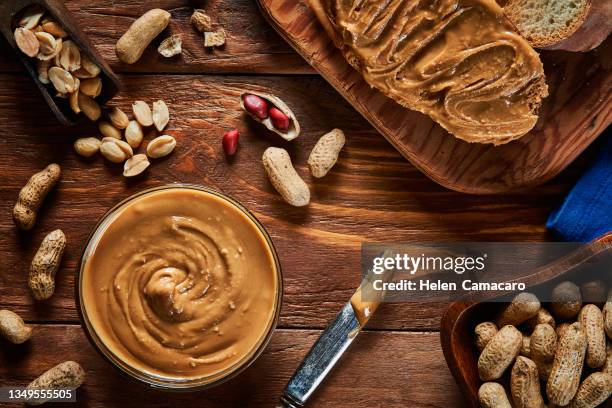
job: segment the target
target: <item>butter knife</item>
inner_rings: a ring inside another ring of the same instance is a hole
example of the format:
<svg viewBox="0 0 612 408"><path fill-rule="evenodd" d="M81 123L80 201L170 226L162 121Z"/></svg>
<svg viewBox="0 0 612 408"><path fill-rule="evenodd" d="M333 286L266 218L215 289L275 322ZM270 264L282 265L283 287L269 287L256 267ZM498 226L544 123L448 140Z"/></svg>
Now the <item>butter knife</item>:
<svg viewBox="0 0 612 408"><path fill-rule="evenodd" d="M289 381L280 399L283 408L302 408L311 396L326 377L355 339L358 334L368 321L380 303L379 301L362 301L362 291L366 284L370 285L366 277L349 301L344 306L333 322L325 329Z"/></svg>

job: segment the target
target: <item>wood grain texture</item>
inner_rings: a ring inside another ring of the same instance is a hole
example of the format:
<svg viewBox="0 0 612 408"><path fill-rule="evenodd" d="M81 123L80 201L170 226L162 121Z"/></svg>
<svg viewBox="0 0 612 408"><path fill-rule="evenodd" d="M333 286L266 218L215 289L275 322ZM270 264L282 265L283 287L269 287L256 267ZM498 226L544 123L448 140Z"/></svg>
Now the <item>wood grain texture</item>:
<svg viewBox="0 0 612 408"><path fill-rule="evenodd" d="M100 217L117 202L146 187L175 182L187 182L207 185L233 196L254 212L270 233L280 254L286 288L280 326L285 327L322 328L333 318L354 291L360 279L360 246L363 241L399 242L404 241L538 241L546 238L544 224L547 215L573 182L574 176L562 177L555 183L519 194L507 194L496 197L464 195L446 190L429 180L406 161L321 79L313 77L130 76L125 91L116 100L116 105L129 112L132 100L136 98L151 102L164 97L173 115L168 130L179 141L176 151L166 159L154 162L144 177L128 181L121 176L122 166L112 165L98 156L92 160L81 159L73 152L71 144L74 138L96 134L95 126L68 128L58 126L27 76L0 74L0 118L4 124L0 129L0 255L3 260L0 281L2 305L20 313L28 320L77 322L74 303L73 272L88 235ZM244 88L270 91L285 98L300 119L305 132L292 143L285 142L248 118L239 109L238 95ZM55 295L48 304L36 305L28 293L26 279L29 262L45 232L60 227L66 232L68 244ZM63 167L63 177L56 191L47 198L39 220L32 233L18 235L10 215L20 188L31 175L53 160ZM287 205L269 184L261 164L261 154L270 145L287 147L299 172L311 186L313 199L310 207L299 209ZM445 304L426 305L406 303L385 306L369 325L374 329L437 329ZM308 175L307 158L318 137L334 127L344 128L348 140L338 162L327 177L316 181ZM242 133L237 157L229 161L224 157L220 143L222 132L235 127Z"/></svg>
<svg viewBox="0 0 612 408"><path fill-rule="evenodd" d="M66 0L66 6L82 29L113 69L119 72L180 73L249 73L257 72L274 73L314 73L313 69L283 41L265 21L257 9L256 3L250 0L211 0L207 1L175 0L162 0L148 1L128 0L119 2L112 0L99 0L94 2L87 0ZM119 62L115 54L114 45L134 20L148 10L156 7L168 10L173 16L169 27L154 41L138 64L126 65ZM227 35L227 45L223 48L208 52L203 45L203 37L189 24L189 19L195 7L204 7L214 20L224 27ZM183 41L183 55L168 59L161 56L156 51L160 41L172 34L181 34ZM0 72L13 72L22 70L12 51L4 41L0 39Z"/></svg>
<svg viewBox="0 0 612 408"><path fill-rule="evenodd" d="M498 147L464 142L450 135L425 115L405 109L370 86L347 62L328 36L304 0L258 0L263 13L284 38L340 93L409 160L431 178L443 185L454 190L473 193L498 193L541 184L555 176L574 160L612 121L612 40L608 40L596 51L585 54L576 54L557 52L542 53L550 95L546 98L540 111L540 119L533 130L519 140Z"/></svg>
<svg viewBox="0 0 612 408"><path fill-rule="evenodd" d="M123 179L121 166L111 165L98 156L89 161L76 156L71 145L75 138L98 133L92 124L68 128L59 126L7 44L0 43L0 270L0 307L16 311L30 322L38 322L32 340L18 348L0 340L0 385L23 385L62 360L73 359L84 365L89 377L78 394L81 407L150 406L262 407L273 406L286 382L320 332L352 294L360 279L360 244L364 241L539 241L547 239L543 222L572 184L582 166L578 164L545 187L495 196L464 195L449 191L431 181L405 159L321 78L312 75L280 76L315 72L265 23L252 0L156 0L152 2L101 0L66 0L67 7L114 70L121 73L125 88L114 103L129 113L132 100L167 100L172 116L168 132L178 139L178 149L166 159L155 161L145 176L132 180ZM280 325L264 355L245 373L229 383L209 391L192 394L165 394L125 380L91 348L83 333L78 321L74 301L74 270L89 233L101 216L120 200L141 189L172 182L189 182L210 186L233 196L254 212L268 230L278 250L283 268L285 289ZM437 334L446 304L384 304L367 327L378 330L362 333L311 405L318 407L463 407L461 396L444 362ZM238 94L245 88L271 91L288 102L299 117L304 133L290 144L250 121L238 108ZM45 233L61 227L67 235L68 248L58 275L56 293L47 303L34 303L27 287L28 265ZM260 162L262 152L270 145L286 147L312 190L313 202L307 209L294 209L283 202L267 180ZM57 189L46 199L37 225L31 233L17 233L10 215L20 188L31 175L53 161L60 163L65 173ZM118 63L113 50L116 40L135 18L154 6L168 9L174 18L169 30L157 39L138 65L128 66ZM336 126L347 133L347 143L335 168L323 179L314 181L308 174L307 158L318 137ZM226 48L207 53L188 21L193 7L204 6L229 34ZM169 33L183 33L184 54L169 61L155 54L155 45ZM236 126L242 133L238 155L230 161L224 157L220 143L223 132ZM227 73L248 75L218 76Z"/></svg>
<svg viewBox="0 0 612 408"><path fill-rule="evenodd" d="M312 330L277 330L270 344L259 359L236 379L207 391L192 393L166 393L151 389L120 376L117 371L94 350L78 325L36 325L30 342L19 346L11 345L2 341L0 349L0 386L16 385L24 386L47 369L65 360L74 360L82 365L87 374L85 383L77 392L78 405L90 407L131 406L166 407L178 406L215 408L274 407L289 377L320 334ZM311 407L386 407L443 408L464 406L460 394L445 366L436 333L363 332L358 338L347 355L340 361L333 374L312 400ZM50 343L55 348L49 353Z"/></svg>

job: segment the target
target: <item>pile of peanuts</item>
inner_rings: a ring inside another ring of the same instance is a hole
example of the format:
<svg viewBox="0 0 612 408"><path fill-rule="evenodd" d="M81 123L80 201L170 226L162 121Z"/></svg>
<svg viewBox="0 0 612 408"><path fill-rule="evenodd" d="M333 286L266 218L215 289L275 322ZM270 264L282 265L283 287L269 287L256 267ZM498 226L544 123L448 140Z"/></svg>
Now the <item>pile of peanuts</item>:
<svg viewBox="0 0 612 408"><path fill-rule="evenodd" d="M580 287L569 281L561 282L553 288L550 303L542 304L536 296L530 293L520 293L497 316L495 320L481 323L475 327L476 346L480 354L478 361L479 378L484 382L479 391L480 404L484 408L527 408L554 407L593 408L599 406L609 399L612 393L612 290L606 295L606 284L599 280L585 283ZM502 385L509 375L509 396Z"/></svg>
<svg viewBox="0 0 612 408"><path fill-rule="evenodd" d="M78 139L74 142L74 150L83 157L91 157L99 151L105 159L113 163L124 163L124 169L123 176L128 177L134 177L144 172L150 165L148 158L160 158L169 155L176 146L176 139L169 135L161 135L153 138L146 146L146 154L134 154L134 150L140 147L144 138L144 129L153 127L160 133L164 130L169 122L170 116L169 110L164 100L159 100L153 103L152 108L145 101L135 101L132 106L134 120L130 120L122 110L116 107L112 108L107 112L106 119L98 122L98 128L102 136L101 140L96 137L86 137Z"/></svg>
<svg viewBox="0 0 612 408"><path fill-rule="evenodd" d="M81 51L74 41L68 38L68 34L59 23L55 21L40 6L32 6L23 12L14 31L14 38L18 48L28 57L36 59L36 67L39 81L46 85L51 84L56 92L56 97L68 100L71 109L77 114L82 113L93 121L98 120L101 114L101 108L95 100L102 92L102 81L100 77L101 70L86 54Z"/></svg>

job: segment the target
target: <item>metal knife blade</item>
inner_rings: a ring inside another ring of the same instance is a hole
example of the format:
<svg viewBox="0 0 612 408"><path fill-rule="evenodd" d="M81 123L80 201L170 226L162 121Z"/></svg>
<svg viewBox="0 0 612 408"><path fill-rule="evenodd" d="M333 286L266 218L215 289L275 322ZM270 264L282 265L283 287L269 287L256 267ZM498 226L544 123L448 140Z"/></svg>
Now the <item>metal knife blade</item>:
<svg viewBox="0 0 612 408"><path fill-rule="evenodd" d="M356 337L361 327L351 303L347 302L335 319L324 331L304 359L288 383L281 398L281 402L285 408L302 408L308 399L321 383Z"/></svg>
<svg viewBox="0 0 612 408"><path fill-rule="evenodd" d="M366 278L349 301L344 306L334 320L323 332L300 365L288 383L281 398L281 402L285 408L302 408L308 399L325 378L351 344L370 318L380 303L379 301L362 301L362 291L370 282L370 278Z"/></svg>
<svg viewBox="0 0 612 408"><path fill-rule="evenodd" d="M344 306L334 320L322 333L289 381L280 399L283 408L300 408L304 406L308 399L322 382L354 340L381 303L384 295L373 290L373 279L390 280L396 271L391 269L378 276L368 273L361 283L358 289ZM387 249L381 256L386 257L392 256L393 252ZM367 295L368 300L362 299L364 291Z"/></svg>

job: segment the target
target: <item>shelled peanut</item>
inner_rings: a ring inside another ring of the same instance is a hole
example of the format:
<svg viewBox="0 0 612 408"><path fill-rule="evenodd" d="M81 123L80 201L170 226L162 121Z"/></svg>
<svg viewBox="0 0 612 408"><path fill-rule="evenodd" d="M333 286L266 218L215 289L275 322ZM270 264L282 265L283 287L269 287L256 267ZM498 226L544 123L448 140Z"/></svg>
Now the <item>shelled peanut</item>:
<svg viewBox="0 0 612 408"><path fill-rule="evenodd" d="M38 75L38 80L43 84L52 86L58 98L66 99L71 109L77 114L82 113L93 121L97 121L101 114L101 108L95 99L102 93L102 81L99 77L101 70L79 46L72 40L61 26L61 22L57 22L43 9L39 6L32 6L23 12L14 31L14 38L18 48L27 56L36 60L36 68Z"/></svg>
<svg viewBox="0 0 612 408"><path fill-rule="evenodd" d="M144 129L154 127L151 133L163 131L169 123L170 113L167 104L162 100L158 100L151 106L143 101L135 101L132 105L134 120L130 120L127 114L117 107L112 108L107 112L106 119L99 122L98 127L102 136L101 140L95 137L86 137L76 140L74 144L75 152L84 157L91 157L99 151L105 159L113 163L124 163L124 169L123 176L128 177L134 177L144 172L150 165L149 158L159 158L169 155L175 149L176 141L171 135L162 135L152 138L146 147L146 154L139 154L134 151L141 147L144 136Z"/></svg>
<svg viewBox="0 0 612 408"><path fill-rule="evenodd" d="M479 353L478 372L483 384L480 389L479 400L482 407L552 407L593 408L606 404L612 393L612 341L606 338L606 320L612 311L612 292L605 300L606 284L598 279L579 286L569 281L561 282L553 288L550 297L551 302L541 304L534 294L520 293L490 321L483 322L474 327L475 346ZM502 384L504 378L509 378L509 390L505 390Z"/></svg>

